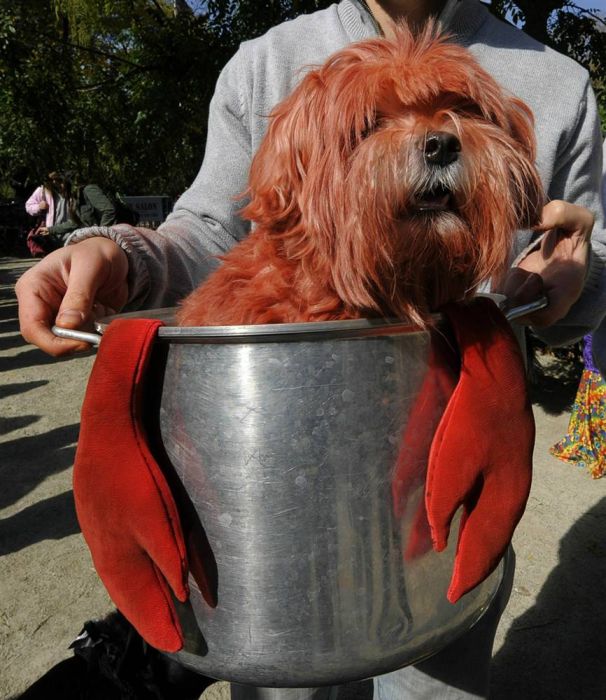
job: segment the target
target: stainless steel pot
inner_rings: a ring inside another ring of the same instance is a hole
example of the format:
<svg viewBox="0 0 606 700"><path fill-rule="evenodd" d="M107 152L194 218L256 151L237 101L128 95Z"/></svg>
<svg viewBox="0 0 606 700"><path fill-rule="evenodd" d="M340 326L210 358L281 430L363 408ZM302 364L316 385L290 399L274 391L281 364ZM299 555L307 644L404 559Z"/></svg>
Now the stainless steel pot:
<svg viewBox="0 0 606 700"><path fill-rule="evenodd" d="M159 413L162 444L196 511L207 540L206 563L212 579L213 594L204 596L192 576L190 602L177 606L187 640L184 650L175 655L183 664L212 677L259 686L313 686L342 683L391 671L433 654L471 627L488 607L501 581L501 568L453 606L445 598L452 571L457 532L454 525L448 549L438 555L428 545L413 557L406 554L421 525L427 450L449 396L433 393L433 406L414 427L416 451L410 468L417 473L394 509L393 478L405 434L430 367L430 346L441 343L442 333L421 332L401 323L382 321L343 321L327 323L205 328L161 327L158 342L168 344ZM171 311L144 315L168 319Z"/></svg>

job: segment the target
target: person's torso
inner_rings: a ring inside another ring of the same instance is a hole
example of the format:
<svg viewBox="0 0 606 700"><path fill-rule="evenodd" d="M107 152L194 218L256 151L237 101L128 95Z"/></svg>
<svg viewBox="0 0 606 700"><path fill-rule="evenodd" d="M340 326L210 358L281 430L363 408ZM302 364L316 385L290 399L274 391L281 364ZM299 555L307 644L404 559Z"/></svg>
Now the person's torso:
<svg viewBox="0 0 606 700"><path fill-rule="evenodd" d="M69 209L67 200L59 194L53 194L53 220L51 225L57 225L63 223L69 219Z"/></svg>
<svg viewBox="0 0 606 700"><path fill-rule="evenodd" d="M80 188L78 195L76 209L76 213L81 222L81 226L96 226L100 224L101 218L101 213L95 205L94 198L94 193L91 186Z"/></svg>

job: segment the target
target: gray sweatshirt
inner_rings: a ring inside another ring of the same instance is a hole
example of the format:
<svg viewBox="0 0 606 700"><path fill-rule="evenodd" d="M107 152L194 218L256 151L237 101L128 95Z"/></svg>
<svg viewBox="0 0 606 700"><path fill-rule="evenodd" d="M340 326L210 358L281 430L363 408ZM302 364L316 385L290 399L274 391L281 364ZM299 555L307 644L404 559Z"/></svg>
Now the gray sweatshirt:
<svg viewBox="0 0 606 700"><path fill-rule="evenodd" d="M323 62L329 55L353 42L378 35L374 20L359 0L344 0L325 9L277 26L259 38L243 43L220 75L210 107L206 150L200 171L191 187L180 197L167 221L155 232L122 224L111 228L82 229L71 236L70 243L96 234L110 237L120 244L129 256L130 309L173 305L203 280L217 264L216 256L225 252L249 233L249 224L239 218L237 196L245 190L251 158L265 134L269 112L294 88L304 71ZM600 132L596 103L587 72L576 63L537 42L515 28L497 20L478 0L459 0L446 23L449 32L475 55L480 64L505 88L525 101L535 114L538 143L537 164L548 195L587 207L597 216L589 272L582 297L564 320L541 333L552 345L578 338L597 324L606 310L606 235L603 229L600 189L602 161ZM531 242L531 232L518 233L515 256Z"/></svg>

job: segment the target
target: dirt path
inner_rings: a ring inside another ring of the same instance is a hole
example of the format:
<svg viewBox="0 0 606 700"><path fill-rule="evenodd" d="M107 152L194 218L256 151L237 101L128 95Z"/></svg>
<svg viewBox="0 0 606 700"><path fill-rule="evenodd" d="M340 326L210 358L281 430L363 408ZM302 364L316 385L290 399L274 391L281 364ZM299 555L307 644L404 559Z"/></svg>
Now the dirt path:
<svg viewBox="0 0 606 700"><path fill-rule="evenodd" d="M70 655L68 647L84 621L111 609L110 603L93 569L75 518L71 488L71 469L78 429L79 409L93 355L58 361L25 344L18 333L13 284L31 261L0 258L0 548L0 700L14 697L58 661ZM602 595L606 574L606 480L592 481L582 470L562 464L548 455L547 448L564 434L568 419L567 412L552 415L535 405L538 429L534 486L527 512L516 534L517 567L515 591L500 625L494 659L493 700L580 700L606 697L606 634L606 598ZM213 686L213 695L227 697L224 686Z"/></svg>

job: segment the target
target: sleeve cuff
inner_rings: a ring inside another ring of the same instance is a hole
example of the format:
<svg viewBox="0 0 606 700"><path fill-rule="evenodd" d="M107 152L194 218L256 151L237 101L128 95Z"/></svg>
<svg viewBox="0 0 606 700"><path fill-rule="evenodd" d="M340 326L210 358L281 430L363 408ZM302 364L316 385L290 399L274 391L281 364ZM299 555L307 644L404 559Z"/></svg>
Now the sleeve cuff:
<svg viewBox="0 0 606 700"><path fill-rule="evenodd" d="M106 226L96 226L78 229L69 234L65 240L64 246L72 245L94 237L102 237L111 239L125 251L129 264L129 269L127 278L129 294L126 306L131 309L139 308L143 300L148 294L150 287L150 278L148 269L144 262L145 252L136 228L125 223L110 227Z"/></svg>
<svg viewBox="0 0 606 700"><path fill-rule="evenodd" d="M604 262L599 255L595 253L592 246L590 246L586 277L585 282L585 287L588 288L598 289L603 285L604 275L606 271Z"/></svg>

